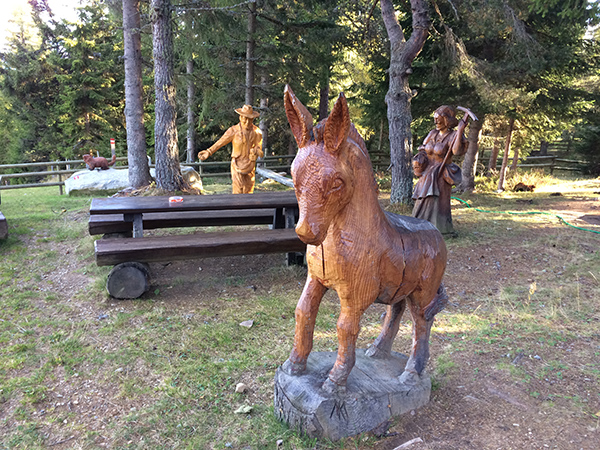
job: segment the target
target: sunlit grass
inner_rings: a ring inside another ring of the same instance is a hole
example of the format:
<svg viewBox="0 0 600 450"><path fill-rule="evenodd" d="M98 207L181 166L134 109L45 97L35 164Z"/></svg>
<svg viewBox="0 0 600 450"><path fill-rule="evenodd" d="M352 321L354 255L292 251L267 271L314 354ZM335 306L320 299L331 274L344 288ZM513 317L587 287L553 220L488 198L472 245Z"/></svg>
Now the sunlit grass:
<svg viewBox="0 0 600 450"><path fill-rule="evenodd" d="M318 448L360 448L381 446L380 442L349 439L333 445L300 436L276 420L273 413L273 379L278 366L288 357L294 338L294 309L304 282L305 268L265 267L260 276L263 284L275 287L269 291L244 292L243 300L232 294L253 281L242 275L205 278L203 288L215 290L213 298L180 304L170 296L170 287L198 287L178 273L144 300L117 302L106 295L104 286L109 268L98 268L93 261L93 240L86 232L89 197L60 197L56 188L3 191L1 208L9 223L11 236L0 245L0 405L6 412L2 419L9 427L1 442L8 448L45 448L61 439L46 438L55 428L78 437L65 445L96 448L103 438L114 448L274 448L278 439L284 440L283 449ZM432 374L434 389L455 388L469 378L493 374L527 385L527 396L543 402L538 409L552 415L559 406L583 421L597 413L576 394L548 386L586 377L595 387L600 381L600 349L596 347L600 310L600 256L597 236L574 230L544 216L481 213L452 202L458 237L447 240L448 248L456 253L493 246L500 249L510 246L506 254L529 256L514 277L480 279L486 289L475 289L465 305L456 294L433 324L431 359L427 369ZM553 192L566 181L551 178L532 193L474 194L463 196L475 206L486 209L529 211L538 209L537 199L547 198L543 185ZM321 304L315 331L315 351L335 351L338 344L336 330L339 308L336 296L329 292ZM67 262L74 262L72 273L89 276L91 284L67 298L46 275ZM553 197L552 209L560 210L560 202L576 196L595 198L596 180L565 184L563 197ZM379 304L363 316L359 346L368 346L381 331ZM403 353L410 352L412 325L407 310L393 349ZM235 394L235 385L241 380L249 386L248 393ZM233 414L243 403L254 408L248 415ZM77 399L71 411L55 404ZM576 355L575 363L565 363L559 355ZM249 330L238 325L249 318L255 322ZM109 405L107 410L91 413L91 406ZM214 183L215 191L227 189L227 183ZM516 202L531 197L535 203ZM274 289L290 279L285 289ZM103 422L90 419L99 414Z"/></svg>

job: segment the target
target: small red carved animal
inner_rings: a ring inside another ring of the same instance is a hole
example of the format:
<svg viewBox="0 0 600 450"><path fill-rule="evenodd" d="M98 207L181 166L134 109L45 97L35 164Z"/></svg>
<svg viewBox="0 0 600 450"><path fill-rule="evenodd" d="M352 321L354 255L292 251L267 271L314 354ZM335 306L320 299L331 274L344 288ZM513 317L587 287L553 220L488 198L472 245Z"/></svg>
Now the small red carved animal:
<svg viewBox="0 0 600 450"><path fill-rule="evenodd" d="M116 162L116 154L113 154L110 161L103 157L94 157L90 155L86 154L87 155L83 155L83 159L89 170L99 169L102 170L106 170Z"/></svg>

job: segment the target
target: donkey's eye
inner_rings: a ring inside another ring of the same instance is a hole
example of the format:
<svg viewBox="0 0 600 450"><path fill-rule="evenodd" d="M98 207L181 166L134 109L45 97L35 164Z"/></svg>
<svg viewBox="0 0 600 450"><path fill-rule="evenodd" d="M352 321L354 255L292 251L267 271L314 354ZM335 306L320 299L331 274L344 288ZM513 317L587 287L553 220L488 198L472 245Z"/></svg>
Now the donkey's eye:
<svg viewBox="0 0 600 450"><path fill-rule="evenodd" d="M344 183L342 179L340 178L336 178L332 183L330 191L335 191L341 189L344 185Z"/></svg>

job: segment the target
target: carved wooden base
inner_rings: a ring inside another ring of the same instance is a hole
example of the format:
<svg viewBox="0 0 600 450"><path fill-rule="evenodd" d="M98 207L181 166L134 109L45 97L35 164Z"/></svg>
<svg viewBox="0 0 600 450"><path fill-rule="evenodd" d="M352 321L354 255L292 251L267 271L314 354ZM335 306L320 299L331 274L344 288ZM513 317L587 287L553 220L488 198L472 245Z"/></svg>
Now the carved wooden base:
<svg viewBox="0 0 600 450"><path fill-rule="evenodd" d="M365 350L356 350L356 364L349 376L345 392L330 394L323 391L321 387L336 359L336 352L314 352L309 355L306 372L300 376L290 376L279 367L276 373L274 406L276 416L298 430L312 437L327 438L333 441L346 437L373 430L384 432L390 419L425 405L429 401L431 389L431 378L425 373L418 379L410 383L403 383L399 381L408 357L394 352L390 359L376 359L365 356Z"/></svg>

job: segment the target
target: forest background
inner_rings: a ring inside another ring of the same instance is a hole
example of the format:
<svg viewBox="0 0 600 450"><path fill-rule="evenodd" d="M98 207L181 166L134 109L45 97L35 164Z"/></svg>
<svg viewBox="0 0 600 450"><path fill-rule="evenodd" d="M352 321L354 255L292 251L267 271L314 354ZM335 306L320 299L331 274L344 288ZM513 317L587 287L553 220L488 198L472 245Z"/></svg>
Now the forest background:
<svg viewBox="0 0 600 450"><path fill-rule="evenodd" d="M151 0L82 0L76 21L55 18L47 0L30 0L31 16L15 17L8 44L0 55L0 138L5 149L0 154L0 164L75 159L92 150L107 156L110 138L116 138L118 156L127 154L126 126L123 9L133 5L140 16L143 121L148 155L159 164L163 154L155 151L162 128L156 125L157 10L161 9L171 29L172 66L176 132L172 136L175 159L190 162L238 119L233 110L246 102L259 110L266 154L294 154L295 147L282 106L283 85L289 84L317 119L324 118L339 92L346 93L352 118L371 152L392 154L392 165L406 166L410 153L432 128L432 112L441 104L465 105L481 119L468 132L474 153L466 172L477 166L477 145L502 148L508 137L521 156L547 147L547 143L559 139L572 140L593 174L600 174L600 33L597 27L600 20L599 1L573 0L395 0L302 0L296 1L240 0ZM421 44L402 73L406 108L399 112L391 112L392 92L390 64L396 51L402 53L423 28L427 28ZM405 148L393 150L395 114L409 125ZM403 176L408 181L395 196L392 177L392 200L406 201L412 189L412 177ZM395 42L383 14L389 6L401 39ZM227 159L226 151L215 154L216 159Z"/></svg>

